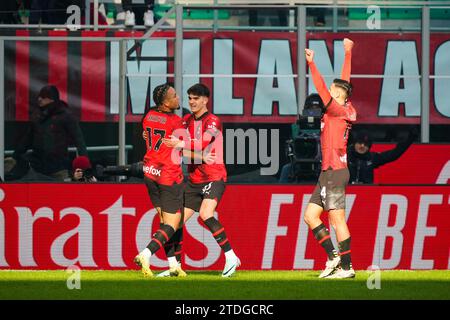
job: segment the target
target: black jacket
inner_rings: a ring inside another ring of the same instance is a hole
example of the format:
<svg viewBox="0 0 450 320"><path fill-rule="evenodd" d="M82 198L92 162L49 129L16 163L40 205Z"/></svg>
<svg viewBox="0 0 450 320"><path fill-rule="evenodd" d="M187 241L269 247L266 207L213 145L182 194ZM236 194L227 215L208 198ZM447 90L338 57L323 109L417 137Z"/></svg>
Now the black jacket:
<svg viewBox="0 0 450 320"><path fill-rule="evenodd" d="M348 152L348 167L350 174L350 183L356 184L360 183L367 184L372 184L374 180L374 170L380 166L398 159L409 147L413 141L413 137L411 134L406 141L399 142L394 149L382 152L371 152L369 151L364 154L360 154L356 152L353 145L350 146Z"/></svg>
<svg viewBox="0 0 450 320"><path fill-rule="evenodd" d="M15 150L13 157L18 161L26 159L30 164L32 168L41 173L46 174L50 174L70 167L68 152L68 145L76 145L79 155L87 155L86 145L80 128L76 120L69 111L67 105L62 101L56 101L46 106L36 109L31 116L30 126ZM32 149L32 152L28 157L23 157L28 149Z"/></svg>

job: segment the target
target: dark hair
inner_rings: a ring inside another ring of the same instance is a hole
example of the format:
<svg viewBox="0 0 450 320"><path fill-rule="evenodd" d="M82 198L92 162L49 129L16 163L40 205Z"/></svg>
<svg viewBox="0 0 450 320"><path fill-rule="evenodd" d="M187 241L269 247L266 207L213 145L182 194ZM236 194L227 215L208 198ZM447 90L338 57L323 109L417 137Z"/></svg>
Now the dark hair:
<svg viewBox="0 0 450 320"><path fill-rule="evenodd" d="M347 94L347 97L349 97L352 95L352 91L353 87L351 83L348 81L341 79L334 79L333 82L334 85L345 90Z"/></svg>
<svg viewBox="0 0 450 320"><path fill-rule="evenodd" d="M210 92L208 87L203 84L199 83L197 83L190 87L187 91L188 94L192 94L198 96L210 97Z"/></svg>
<svg viewBox="0 0 450 320"><path fill-rule="evenodd" d="M59 101L59 92L56 86L52 85L49 85L42 87L38 95L38 97L45 98L49 98L53 100L54 101Z"/></svg>
<svg viewBox="0 0 450 320"><path fill-rule="evenodd" d="M353 133L354 135L354 143L363 143L370 149L372 145L372 140L371 136L369 132L365 130L360 130L362 131L357 131Z"/></svg>
<svg viewBox="0 0 450 320"><path fill-rule="evenodd" d="M155 103L156 106L161 106L164 101L166 97L166 95L168 91L172 86L169 84L163 84L155 87L153 91L153 99Z"/></svg>

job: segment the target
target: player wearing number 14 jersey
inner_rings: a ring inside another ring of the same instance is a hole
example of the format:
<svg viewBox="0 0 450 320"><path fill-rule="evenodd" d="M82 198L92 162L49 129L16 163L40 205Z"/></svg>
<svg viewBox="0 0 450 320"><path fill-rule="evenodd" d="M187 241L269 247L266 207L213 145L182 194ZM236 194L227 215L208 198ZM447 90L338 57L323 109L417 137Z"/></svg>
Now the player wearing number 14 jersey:
<svg viewBox="0 0 450 320"><path fill-rule="evenodd" d="M162 143L164 138L172 135L175 130L183 130L183 126L182 119L173 112L179 108L179 99L174 88L167 84L156 86L153 92L153 97L156 107L149 110L143 119L142 123L143 129L146 134L147 149L144 159L143 172L144 170L144 179L152 203L159 213L161 220L160 228L156 231L147 247L136 256L134 260L137 265L140 266L144 276L153 276L150 266L150 257L172 238L180 223L183 198L183 187L182 189L183 176L181 166L181 151L177 151L170 147Z"/></svg>

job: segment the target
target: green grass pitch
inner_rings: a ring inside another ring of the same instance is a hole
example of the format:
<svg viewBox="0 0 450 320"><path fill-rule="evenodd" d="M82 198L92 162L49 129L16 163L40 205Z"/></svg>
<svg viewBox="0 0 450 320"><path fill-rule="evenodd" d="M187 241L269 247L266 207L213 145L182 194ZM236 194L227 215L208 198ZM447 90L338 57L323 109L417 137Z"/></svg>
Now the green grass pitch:
<svg viewBox="0 0 450 320"><path fill-rule="evenodd" d="M188 271L188 278L144 278L139 271L96 271L80 270L80 289L68 289L67 283L72 274L62 271L26 271L0 270L0 299L121 299L135 299L206 300L210 299L219 300L264 300L337 299L417 299L450 300L450 271L405 271L401 270L380 272L380 289L368 289L367 282L375 286L374 274L367 271L357 271L356 279L317 279L319 271L246 271L238 270L234 277L223 279L219 271L200 272Z"/></svg>

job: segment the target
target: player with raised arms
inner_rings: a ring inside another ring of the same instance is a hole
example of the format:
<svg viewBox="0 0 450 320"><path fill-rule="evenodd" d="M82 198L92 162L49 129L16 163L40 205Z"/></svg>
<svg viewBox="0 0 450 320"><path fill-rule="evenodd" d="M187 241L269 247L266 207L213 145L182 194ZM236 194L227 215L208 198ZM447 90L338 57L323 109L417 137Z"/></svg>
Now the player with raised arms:
<svg viewBox="0 0 450 320"><path fill-rule="evenodd" d="M345 189L349 179L349 172L347 166L347 142L352 124L356 119L356 111L348 99L352 93L352 86L350 82L352 48L354 44L350 39L345 38L343 42L345 54L344 64L342 70L341 79L335 79L328 89L314 62L314 51L309 49L304 50L315 87L324 104L325 108L321 121L321 136L322 168L318 181L305 212L304 219L318 242L326 251L328 258L325 269L318 277L323 278L352 278L356 276L351 263L350 234L345 217ZM335 229L339 247L339 254L335 250L328 230L319 217L324 211L328 211L330 225Z"/></svg>

